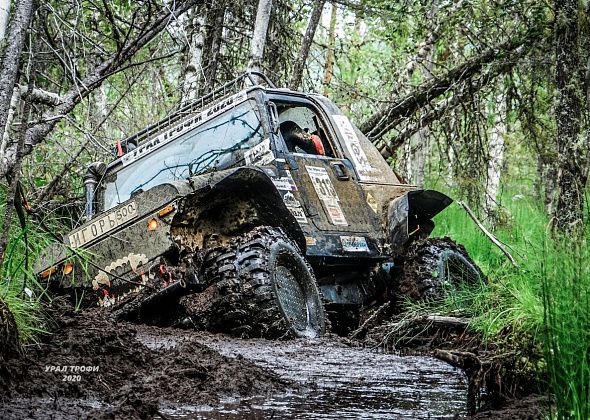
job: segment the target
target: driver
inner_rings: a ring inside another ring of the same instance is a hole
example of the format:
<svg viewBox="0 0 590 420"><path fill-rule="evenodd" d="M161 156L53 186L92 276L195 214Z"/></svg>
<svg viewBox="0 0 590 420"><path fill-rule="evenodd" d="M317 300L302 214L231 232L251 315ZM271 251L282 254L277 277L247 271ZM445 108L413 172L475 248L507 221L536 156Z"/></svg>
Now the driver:
<svg viewBox="0 0 590 420"><path fill-rule="evenodd" d="M280 130L290 152L297 152L296 148L303 150L306 154L325 155L325 151L321 140L318 136L300 128L294 121L285 121L280 124Z"/></svg>

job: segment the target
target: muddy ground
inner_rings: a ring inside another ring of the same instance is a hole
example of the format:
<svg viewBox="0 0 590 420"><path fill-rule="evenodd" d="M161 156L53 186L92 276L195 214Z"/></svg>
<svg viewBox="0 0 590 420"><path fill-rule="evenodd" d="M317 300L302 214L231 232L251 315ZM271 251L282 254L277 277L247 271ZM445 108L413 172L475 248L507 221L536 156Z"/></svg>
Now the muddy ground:
<svg viewBox="0 0 590 420"><path fill-rule="evenodd" d="M38 346L29 346L23 356L13 358L6 363L0 381L0 418L83 418L106 419L149 418L268 418L272 417L333 418L466 418L473 407L472 381L466 371L431 357L436 352L433 348L413 350L410 355L391 354L375 343L385 338L388 325L381 322L352 340L329 335L321 340L270 341L254 339L245 340L191 330L116 323L99 310L76 312L63 304L50 309L53 334L44 337ZM504 411L490 411L480 402L477 418L541 418L544 399L535 397L504 402ZM87 367L83 373L75 366Z"/></svg>
<svg viewBox="0 0 590 420"><path fill-rule="evenodd" d="M249 396L297 387L273 373L241 358L228 358L195 341L185 341L176 346L151 348L138 339L138 330L143 327L125 323L116 323L99 310L76 312L65 306L51 311L53 335L44 337L38 346L29 346L22 357L10 359L6 365L8 373L0 378L1 399L0 418L59 418L63 417L116 418L150 418L157 415L161 401L180 401L193 404L215 404L222 395Z"/></svg>

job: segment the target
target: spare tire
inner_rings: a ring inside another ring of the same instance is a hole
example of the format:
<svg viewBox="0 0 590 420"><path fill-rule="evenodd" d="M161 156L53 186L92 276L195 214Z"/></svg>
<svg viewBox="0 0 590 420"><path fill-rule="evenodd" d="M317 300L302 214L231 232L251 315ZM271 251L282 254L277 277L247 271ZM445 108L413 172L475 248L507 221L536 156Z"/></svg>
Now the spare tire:
<svg viewBox="0 0 590 420"><path fill-rule="evenodd" d="M477 265L470 257L464 247L454 242L448 237L442 238L430 238L412 244L402 258L397 279L397 293L407 296L414 300L429 299L440 299L447 293L454 290L461 284L476 284L487 281L485 276Z"/></svg>
<svg viewBox="0 0 590 420"><path fill-rule="evenodd" d="M288 239L280 229L268 227L259 227L246 234L233 239L229 246L214 249L205 258L202 271L206 282L211 285L204 293L207 299L200 299L198 295L183 298L187 309L195 324L214 332L224 332L244 337L280 338L297 337L317 337L325 333L325 312L313 272L295 243ZM200 310L186 301L198 300L205 301L205 310Z"/></svg>

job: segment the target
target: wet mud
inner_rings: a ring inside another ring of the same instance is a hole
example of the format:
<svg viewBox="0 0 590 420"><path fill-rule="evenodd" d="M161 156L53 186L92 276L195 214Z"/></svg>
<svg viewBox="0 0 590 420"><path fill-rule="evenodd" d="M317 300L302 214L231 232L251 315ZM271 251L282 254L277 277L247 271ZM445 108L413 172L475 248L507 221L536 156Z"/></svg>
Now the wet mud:
<svg viewBox="0 0 590 420"><path fill-rule="evenodd" d="M382 344L387 325L381 323L355 341L329 334L317 340L283 340L243 339L179 328L163 328L115 321L100 310L74 312L71 307L59 306L50 313L52 334L44 337L39 345L28 347L23 356L13 357L1 366L4 370L0 382L0 419L80 418L103 419L281 418L290 417L315 419L320 418L469 418L470 377L465 371L433 357L434 351L402 355L391 353L402 348ZM541 418L540 399L516 400L502 411L483 411L475 418ZM76 367L85 367L84 371L71 371ZM446 339L458 340L458 335Z"/></svg>
<svg viewBox="0 0 590 420"><path fill-rule="evenodd" d="M363 327L359 329L351 345L382 348L387 352L402 352L409 355L428 354L465 372L467 384L467 413L475 418L520 419L544 419L549 406L548 399L537 394L548 394L545 386L539 378L544 374L542 356L533 347L533 340L516 343L510 340L510 330L504 331L505 341L501 346L496 343L484 341L480 335L472 332L468 327L469 319L410 311L400 312L397 308L393 310L386 310L369 319Z"/></svg>
<svg viewBox="0 0 590 420"><path fill-rule="evenodd" d="M5 372L0 389L0 418L138 418L151 418L157 415L162 402L181 402L193 404L215 404L223 397L261 395L285 389L291 385L276 374L240 358L229 358L195 341L182 341L173 346L155 348L147 346L137 338L142 326L115 322L98 309L76 313L70 309L61 308L52 314L53 334L46 336L39 345L28 347L24 356L10 359L4 363Z"/></svg>
<svg viewBox="0 0 590 420"><path fill-rule="evenodd" d="M236 400L226 400L215 406L176 406L165 412L170 418L294 418L406 418L419 419L423 418L448 419L466 414L466 400L467 382L463 372L431 357L417 356L409 357L383 353L375 349L351 347L338 337L330 335L322 339L312 340L271 341L259 339L237 339L228 336L203 333L192 333L190 338L231 358L243 358L280 375L283 379L300 385L300 390ZM172 345L178 340L178 330L155 331L151 330L139 337L146 345L154 347Z"/></svg>

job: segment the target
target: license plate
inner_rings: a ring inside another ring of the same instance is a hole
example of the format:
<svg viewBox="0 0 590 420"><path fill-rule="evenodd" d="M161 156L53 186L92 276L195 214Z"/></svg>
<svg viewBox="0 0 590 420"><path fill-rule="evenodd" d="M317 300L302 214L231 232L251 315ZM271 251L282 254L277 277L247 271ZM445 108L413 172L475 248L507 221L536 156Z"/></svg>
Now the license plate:
<svg viewBox="0 0 590 420"><path fill-rule="evenodd" d="M68 238L70 246L75 247L80 247L132 219L137 215L137 206L135 202L131 202L98 218L91 223L69 234Z"/></svg>

